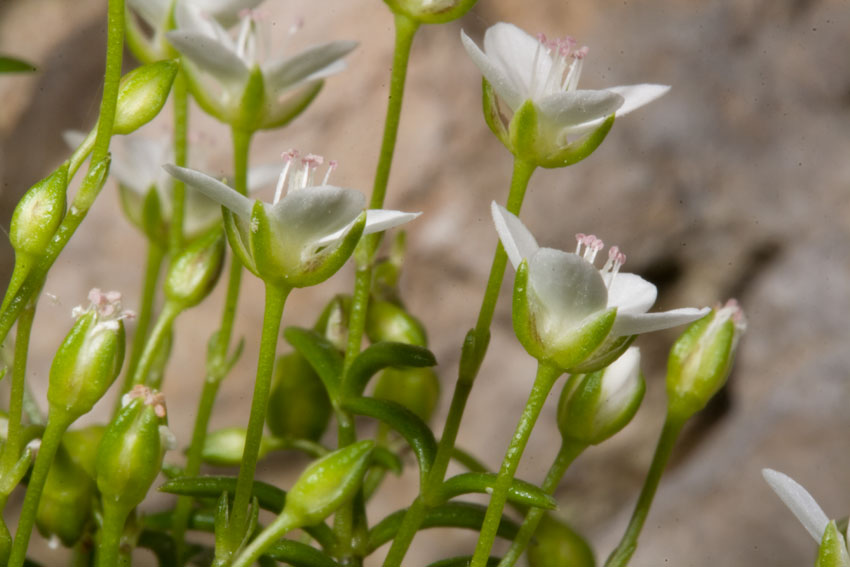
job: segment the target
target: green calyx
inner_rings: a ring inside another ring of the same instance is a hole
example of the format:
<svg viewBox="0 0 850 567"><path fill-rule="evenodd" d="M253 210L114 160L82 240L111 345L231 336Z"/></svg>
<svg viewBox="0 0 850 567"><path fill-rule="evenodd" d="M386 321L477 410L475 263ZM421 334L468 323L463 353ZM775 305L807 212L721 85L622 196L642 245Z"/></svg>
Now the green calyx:
<svg viewBox="0 0 850 567"><path fill-rule="evenodd" d="M835 520L831 520L827 525L819 547L818 554L815 567L850 567L850 558L844 538L838 529Z"/></svg>
<svg viewBox="0 0 850 567"><path fill-rule="evenodd" d="M277 437L318 441L326 430L332 413L331 402L320 378L304 356L297 352L292 352L278 358L276 362L266 421L269 428Z"/></svg>
<svg viewBox="0 0 850 567"><path fill-rule="evenodd" d="M68 164L65 163L47 177L37 183L25 194L16 207L11 220L9 231L9 240L16 253L36 257L43 255L56 230L64 217L66 210L66 193L68 181Z"/></svg>
<svg viewBox="0 0 850 567"><path fill-rule="evenodd" d="M467 13L475 4L477 0L433 0L429 1L421 0L383 0L395 14L405 16L419 23L432 24L446 23L458 19Z"/></svg>
<svg viewBox="0 0 850 567"><path fill-rule="evenodd" d="M379 300L370 302L367 313L366 330L367 335L372 342L385 341L391 341L422 346L427 346L427 336L425 328L419 320L400 306L392 302Z"/></svg>
<svg viewBox="0 0 850 567"><path fill-rule="evenodd" d="M530 567L595 567L596 563L592 549L585 539L566 524L547 514L542 519L527 550L528 563Z"/></svg>
<svg viewBox="0 0 850 567"><path fill-rule="evenodd" d="M217 282L223 266L225 250L225 243L223 230L219 227L215 227L187 246L175 259L170 266L165 283L165 293L168 300L179 304L183 309L194 306L201 302L212 290Z"/></svg>
<svg viewBox="0 0 850 567"><path fill-rule="evenodd" d="M36 514L36 524L40 532L46 537L57 536L64 546L71 547L78 542L84 533L92 513L92 506L95 490L95 482L86 470L77 464L65 447L60 447L48 473Z"/></svg>
<svg viewBox="0 0 850 567"><path fill-rule="evenodd" d="M178 70L178 62L171 60L164 60L141 66L126 74L120 81L113 131L116 134L128 134L136 130L153 119L161 110L167 99Z"/></svg>
<svg viewBox="0 0 850 567"><path fill-rule="evenodd" d="M427 423L432 415L438 402L441 388L439 378L434 370L430 367L406 368L395 368L391 367L384 370L378 378L373 395L377 399L394 401L412 412Z"/></svg>

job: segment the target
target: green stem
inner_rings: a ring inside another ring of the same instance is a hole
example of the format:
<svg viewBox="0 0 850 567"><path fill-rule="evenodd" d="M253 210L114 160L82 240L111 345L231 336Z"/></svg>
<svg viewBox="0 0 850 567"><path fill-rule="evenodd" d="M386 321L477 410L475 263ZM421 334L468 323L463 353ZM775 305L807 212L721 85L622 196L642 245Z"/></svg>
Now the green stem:
<svg viewBox="0 0 850 567"><path fill-rule="evenodd" d="M248 545L242 553L237 558L232 565L232 567L248 567L254 564L267 549L288 532L299 527L290 515L285 512L283 512Z"/></svg>
<svg viewBox="0 0 850 567"><path fill-rule="evenodd" d="M175 78L173 88L174 122L174 159L177 166L186 167L188 160L188 88L185 74L181 67ZM184 238L185 194L185 183L173 178L171 201L172 211L169 230L169 249L172 255L172 260L177 257L177 252L181 250Z"/></svg>
<svg viewBox="0 0 850 567"><path fill-rule="evenodd" d="M22 567L24 562L41 495L47 475L64 433L72 421L66 417L60 418L50 416L42 438L41 443L28 484L9 561L8 567Z"/></svg>
<svg viewBox="0 0 850 567"><path fill-rule="evenodd" d="M626 567L637 547L637 541L644 524L663 473L679 434L686 420L674 418L668 414L658 441L653 459L638 500L627 528L619 544L606 561L605 567Z"/></svg>
<svg viewBox="0 0 850 567"><path fill-rule="evenodd" d="M121 390L121 394L126 393L134 385L132 381L137 369L145 346L147 342L148 330L150 325L157 288L157 284L164 256L164 250L157 244L149 239L148 244L148 251L144 275L140 310L138 315L136 328L131 348L127 372ZM120 404L120 395L117 403Z"/></svg>
<svg viewBox="0 0 850 567"><path fill-rule="evenodd" d="M486 567L501 519L510 486L533 428L545 401L554 383L564 371L546 363L540 361L536 378L530 395L506 454L495 482L476 548L469 567Z"/></svg>
<svg viewBox="0 0 850 567"><path fill-rule="evenodd" d="M429 508L427 504L443 482L453 452L466 404L476 377L479 364L486 352L490 328L505 272L507 257L501 244L498 244L493 260L485 292L474 332L476 344L474 349L464 352L463 356L476 356L476 363L467 364L462 360L458 379L456 383L442 435L439 442L435 459L424 486L420 488L420 495L426 505L420 506L411 506L406 513L401 529L394 539L390 550L384 562L384 567L399 567L411 543ZM515 159L507 203L508 210L515 214L519 214L527 190L528 184L537 166L519 159Z"/></svg>
<svg viewBox="0 0 850 567"><path fill-rule="evenodd" d="M0 315L0 344L4 341L15 321L31 298L35 296L41 288L49 270L86 215L89 209L102 188L101 184L95 183L91 176L87 176L74 199L67 214L50 243L43 257L29 275ZM103 94L101 104L96 137L92 153L90 173L95 170L108 155L109 144L113 128L122 63L125 9L123 0L109 0L108 12L106 59Z"/></svg>
<svg viewBox="0 0 850 567"><path fill-rule="evenodd" d="M9 403L7 438L0 459L0 475L7 475L20 457L23 441L23 426L22 422L25 392L27 362L29 345L35 312L35 304L31 302L22 312L18 322L11 379L11 387Z"/></svg>
<svg viewBox="0 0 850 567"><path fill-rule="evenodd" d="M103 523L100 529L100 540L96 554L96 567L120 567L129 566L129 555L120 552L121 540L129 511L122 507L104 503L103 510Z"/></svg>
<svg viewBox="0 0 850 567"><path fill-rule="evenodd" d="M182 310L176 303L166 301L147 340L132 378L132 386L148 383L151 372L163 345L170 335L172 330L174 321ZM152 386L159 386L159 383Z"/></svg>
<svg viewBox="0 0 850 567"><path fill-rule="evenodd" d="M68 180L72 179L82 164L92 151L94 146L97 130L93 128L87 135L80 145L75 149L68 161L69 170L68 171Z"/></svg>
<svg viewBox="0 0 850 567"><path fill-rule="evenodd" d="M547 511L541 508L530 508L521 526L518 534L499 564L499 567L512 567L523 553L531 539L534 535L540 522ZM562 444L557 456L547 474L541 487L546 494L553 495L570 464L588 445L565 440Z"/></svg>
<svg viewBox="0 0 850 567"><path fill-rule="evenodd" d="M242 460L238 477L232 512L231 526L233 541L242 541L248 522L248 514L254 477L265 420L282 316L286 299L291 289L272 284L266 283L265 307L260 349L253 397Z"/></svg>

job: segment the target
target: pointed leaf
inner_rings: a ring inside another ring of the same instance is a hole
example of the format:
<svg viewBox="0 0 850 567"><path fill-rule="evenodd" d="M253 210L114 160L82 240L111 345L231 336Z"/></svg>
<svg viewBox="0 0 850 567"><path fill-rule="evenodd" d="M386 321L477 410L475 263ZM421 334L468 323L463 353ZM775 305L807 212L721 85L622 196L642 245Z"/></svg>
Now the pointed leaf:
<svg viewBox="0 0 850 567"><path fill-rule="evenodd" d="M321 551L303 543L287 539L283 539L266 550L264 555L278 561L283 562L294 567L338 567L338 563Z"/></svg>
<svg viewBox="0 0 850 567"><path fill-rule="evenodd" d="M339 382L341 377L343 366L342 356L333 344L320 334L312 330L293 326L285 329L284 337L300 354L304 356L319 376L325 387L332 402L336 403L339 398Z"/></svg>
<svg viewBox="0 0 850 567"><path fill-rule="evenodd" d="M446 480L441 486L438 493L438 497L442 502L464 494L477 493L490 494L496 481L496 475L489 473L477 473L471 472L457 475ZM518 504L551 510L557 509L558 505L554 498L535 485L518 479L513 479L508 494L508 501Z"/></svg>
<svg viewBox="0 0 850 567"><path fill-rule="evenodd" d="M23 60L6 56L0 56L0 73L35 72L37 67Z"/></svg>
<svg viewBox="0 0 850 567"><path fill-rule="evenodd" d="M431 351L423 347L404 343L385 341L380 341L373 344L359 354L352 363L344 379L344 389L343 396L348 397L356 397L362 394L370 378L379 371L389 366L404 367L427 367L436 365L436 359Z"/></svg>

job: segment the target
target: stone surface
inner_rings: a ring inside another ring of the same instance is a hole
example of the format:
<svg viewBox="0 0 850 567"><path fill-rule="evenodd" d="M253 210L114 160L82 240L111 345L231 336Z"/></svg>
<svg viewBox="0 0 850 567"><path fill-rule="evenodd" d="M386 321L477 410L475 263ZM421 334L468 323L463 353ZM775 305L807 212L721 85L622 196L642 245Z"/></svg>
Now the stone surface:
<svg viewBox="0 0 850 567"><path fill-rule="evenodd" d="M850 471L846 440L848 386L848 233L850 229L850 68L846 64L850 4L841 0L686 2L674 0L610 3L481 1L460 23L422 29L414 46L388 207L425 212L408 231L409 260L404 282L405 300L427 325L445 388L441 416L446 413L464 331L474 323L496 239L489 217L489 200L504 201L511 168L509 156L480 118L480 77L457 40L461 26L477 40L489 24L502 20L555 36L570 34L591 48L581 83L589 88L650 81L674 86L664 99L617 122L603 146L590 159L566 170L536 172L522 216L544 246L571 247L575 231L592 232L628 253L627 268L659 284L659 308L708 304L736 295L748 313L750 327L726 394L686 432L648 520L633 566L812 565L816 546L760 479L762 466L783 470L811 489L831 517L845 517L850 499L842 481ZM0 50L30 58L43 69L36 77L0 77L1 214L5 227L19 194L67 155L58 134L66 127L90 127L97 110L103 2L44 0L13 0L0 7ZM365 191L370 187L380 139L392 46L392 19L378 0L337 0L321 3L300 0L266 7L274 45L290 49L329 39L360 40L345 73L332 79L311 109L284 131L256 136L254 162L275 162L280 152L293 146L340 160L335 183ZM572 468L558 493L563 512L588 535L602 560L620 537L649 461L661 420L665 353L676 334L672 331L642 338L648 397L633 424L608 443L588 451ZM114 191L108 187L52 274L45 289L59 299L41 302L31 370L35 392L43 397L48 363L66 328L67 314L94 284L137 297L143 242L120 218ZM492 343L460 434L460 443L497 467L530 387L534 366L512 335L507 284L495 320ZM197 394L208 332L217 326L222 289L182 319L166 388L173 426L185 443ZM223 387L214 426L245 422L262 310L260 284L247 277L238 330L246 342L246 356ZM519 472L525 479L540 480L559 445L552 402L545 409ZM320 288L294 292L283 324L309 324L317 309L334 293L351 288L348 269ZM416 538L409 565L470 551L474 542L462 531L435 531ZM210 164L228 164L227 131L197 111L191 115ZM394 497L369 509L373 519L409 502L415 492L415 473L387 484ZM274 458L260 473L286 487L303 463ZM305 28L294 38L284 32L302 15ZM3 247L2 270L9 270L9 250ZM148 130L167 131L167 119Z"/></svg>

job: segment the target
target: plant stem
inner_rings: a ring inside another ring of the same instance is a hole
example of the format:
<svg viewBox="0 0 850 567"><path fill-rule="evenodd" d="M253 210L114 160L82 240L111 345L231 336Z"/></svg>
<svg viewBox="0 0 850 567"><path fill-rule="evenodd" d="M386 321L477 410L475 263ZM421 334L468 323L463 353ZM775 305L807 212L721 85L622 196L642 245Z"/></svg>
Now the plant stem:
<svg viewBox="0 0 850 567"><path fill-rule="evenodd" d="M0 344L4 341L16 319L29 301L39 292L49 270L86 215L89 209L102 188L99 183L85 182L91 178L87 176L74 199L67 214L47 248L43 257L29 275L0 315ZM95 142L92 150L91 173L107 156L113 128L122 63L125 7L124 0L109 0L107 30L106 62L103 92Z"/></svg>
<svg viewBox="0 0 850 567"><path fill-rule="evenodd" d="M122 507L104 503L103 510L103 521L100 531L100 540L96 554L96 567L122 567L129 566L129 556L120 552L121 539L129 512Z"/></svg>
<svg viewBox="0 0 850 567"><path fill-rule="evenodd" d="M35 312L35 304L31 302L20 315L16 332L16 340L14 348L14 356L11 379L11 386L9 402L7 435L0 459L0 475L7 475L19 458L21 453L23 438L23 428L22 424L25 390L27 362L29 345Z"/></svg>
<svg viewBox="0 0 850 567"><path fill-rule="evenodd" d="M157 289L157 283L164 256L164 250L157 244L149 239L148 244L148 251L144 276L140 309L137 321L136 329L131 348L127 372L120 393L125 394L132 386L132 382L146 343ZM120 405L120 395L116 404Z"/></svg>
<svg viewBox="0 0 850 567"><path fill-rule="evenodd" d="M533 387L496 479L491 497L470 567L486 567L501 519L503 510L507 499L508 491L530 435L545 401L557 378L561 376L562 370L544 362L540 362Z"/></svg>
<svg viewBox="0 0 850 567"><path fill-rule="evenodd" d="M249 544L233 563L231 567L248 567L252 565L257 561L264 551L270 547L280 538L290 531L298 527L289 514L283 512Z"/></svg>
<svg viewBox="0 0 850 567"><path fill-rule="evenodd" d="M176 303L166 301L147 340L132 378L131 385L147 384L158 388L159 384L149 384L151 371L163 345L170 335L172 330L174 321L182 310Z"/></svg>
<svg viewBox="0 0 850 567"><path fill-rule="evenodd" d="M248 522L248 514L252 491L253 482L265 420L282 315L286 299L292 289L266 283L266 293L263 326L255 385L242 460L238 477L231 518L232 541L242 541Z"/></svg>
<svg viewBox="0 0 850 567"><path fill-rule="evenodd" d="M476 377L479 364L486 352L490 328L505 272L507 257L502 245L498 244L493 260L485 292L474 332L475 348L464 352L450 407L434 461L424 486L420 487L420 495L424 505L409 507L399 532L394 539L384 563L384 567L399 567L415 535L426 515L432 495L436 493L443 481L453 452L466 404ZM507 204L508 211L519 214L531 176L537 167L532 164L515 158ZM468 364L463 360L464 356L474 356L478 361Z"/></svg>
<svg viewBox="0 0 850 567"><path fill-rule="evenodd" d="M28 484L9 561L8 567L22 567L25 560L26 554L40 499L49 470L64 433L72 421L65 416L58 418L54 415L49 417Z"/></svg>
<svg viewBox="0 0 850 567"><path fill-rule="evenodd" d="M184 71L180 68L175 76L173 88L174 122L174 159L177 166L186 167L188 160L188 146L187 142L188 130L188 86ZM173 178L172 183L171 207L172 211L169 232L169 248L172 260L176 258L183 245L184 236L185 196L185 183Z"/></svg>
<svg viewBox="0 0 850 567"><path fill-rule="evenodd" d="M661 478L674 446L685 420L671 417L668 413L656 447L652 462L628 526L619 544L606 561L605 567L626 567L637 547L637 541L647 516Z"/></svg>
<svg viewBox="0 0 850 567"><path fill-rule="evenodd" d="M499 567L512 567L523 553L534 534L541 520L547 511L541 508L530 508L521 526L518 534L499 564ZM546 494L553 495L567 469L574 460L587 446L586 444L565 440L562 444L557 456L547 474L541 487Z"/></svg>

